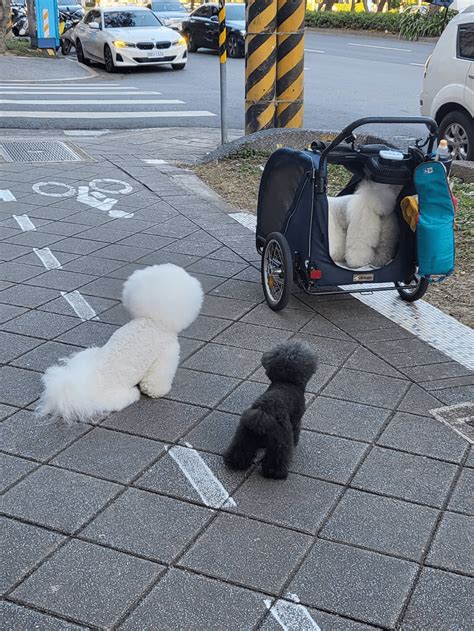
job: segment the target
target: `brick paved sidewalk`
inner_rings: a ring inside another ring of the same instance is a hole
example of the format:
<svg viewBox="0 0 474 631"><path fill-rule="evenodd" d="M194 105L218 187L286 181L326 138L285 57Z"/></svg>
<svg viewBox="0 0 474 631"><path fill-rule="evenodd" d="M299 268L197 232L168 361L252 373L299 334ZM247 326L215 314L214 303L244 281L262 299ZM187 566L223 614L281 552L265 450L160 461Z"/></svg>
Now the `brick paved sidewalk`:
<svg viewBox="0 0 474 631"><path fill-rule="evenodd" d="M79 143L96 161L54 164L0 164L0 189L11 191L16 201L0 202L0 317L2 447L4 548L2 628L14 631L81 629L174 630L289 630L357 631L383 629L458 631L472 628L472 533L474 458L467 441L431 416L428 410L472 399L473 373L348 295L312 298L297 294L283 314L271 313L263 303L252 233L227 215L232 210L212 196L204 196L183 173L166 165L144 163L142 159L178 157L188 141L185 134L169 155L136 143L104 137ZM127 318L119 302L122 282L136 268L165 261L182 265L199 278L207 293L201 317L182 336L182 361L171 394L158 402L145 399L97 425L37 422L32 412L40 390L40 374L57 359L87 345L102 344ZM319 353L321 366L309 386L309 405L289 478L284 482L264 480L255 468L243 475L224 470L220 455L230 439L242 409L267 386L259 363L261 352L290 337L304 339ZM134 188L128 194L101 193L118 201L112 208L134 217L111 218L108 210L87 206L73 194L68 197L45 196L89 187L88 195L106 204L92 192L125 188L109 180L120 180ZM77 290L98 317L82 322L80 305ZM14 216L26 215L36 230L22 228ZM208 489L195 483L193 471L207 479ZM204 138L193 146L204 152L210 143Z"/></svg>

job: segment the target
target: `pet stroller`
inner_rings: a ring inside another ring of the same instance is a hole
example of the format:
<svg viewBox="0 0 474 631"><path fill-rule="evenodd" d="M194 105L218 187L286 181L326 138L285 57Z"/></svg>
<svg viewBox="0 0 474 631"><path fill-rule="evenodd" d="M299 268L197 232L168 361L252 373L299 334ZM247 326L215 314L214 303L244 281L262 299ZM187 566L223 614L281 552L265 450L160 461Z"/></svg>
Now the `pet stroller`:
<svg viewBox="0 0 474 631"><path fill-rule="evenodd" d="M300 151L284 148L273 153L266 164L260 184L257 213L256 246L262 257L261 269L262 283L266 300L271 309L277 311L285 307L289 300L294 282L306 293L325 294L340 292L340 286L350 293L395 289L405 301L412 302L424 296L433 274L448 275L454 266L454 209L444 164L433 160L433 149L438 129L435 121L425 117L403 118L374 117L357 120L347 127L331 143L314 142L309 150ZM352 194L363 179L369 179L382 184L403 185L395 208L399 230L398 251L389 263L377 269L351 270L334 262L329 255L327 181L328 164L343 165L353 176L339 195ZM404 153L382 144L357 145L353 131L365 124L424 124L428 129L428 136ZM403 218L399 203L401 199L418 193L420 215L416 233ZM433 243L433 234L421 229L422 211L427 204L439 216L428 216L428 227L442 226ZM427 164L432 165L424 171L436 174L436 183L427 187L423 185L424 173L416 175L417 167ZM430 248L436 252L429 252L429 264L421 269L420 237L423 242L423 249ZM434 260L439 254L439 238L446 252L445 260L441 266ZM442 202L440 208L435 199L439 198Z"/></svg>

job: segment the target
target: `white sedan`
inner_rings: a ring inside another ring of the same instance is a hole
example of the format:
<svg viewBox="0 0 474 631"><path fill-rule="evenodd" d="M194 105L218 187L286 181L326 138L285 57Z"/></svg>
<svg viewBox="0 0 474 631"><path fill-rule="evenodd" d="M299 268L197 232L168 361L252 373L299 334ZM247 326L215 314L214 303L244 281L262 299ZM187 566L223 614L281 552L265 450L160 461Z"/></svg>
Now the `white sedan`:
<svg viewBox="0 0 474 631"><path fill-rule="evenodd" d="M170 64L174 70L184 70L187 60L187 47L185 39L177 32L163 25L153 12L146 8L115 7L111 8L95 8L89 11L74 29L75 43L78 61L87 64L93 61L104 63L107 72L112 72L117 68L144 65L157 65Z"/></svg>

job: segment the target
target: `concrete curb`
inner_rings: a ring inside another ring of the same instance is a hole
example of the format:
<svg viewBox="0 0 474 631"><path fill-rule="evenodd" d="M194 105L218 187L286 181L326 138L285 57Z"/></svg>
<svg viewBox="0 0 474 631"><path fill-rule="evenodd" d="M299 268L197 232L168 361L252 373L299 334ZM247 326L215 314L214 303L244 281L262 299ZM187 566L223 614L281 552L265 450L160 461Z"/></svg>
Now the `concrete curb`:
<svg viewBox="0 0 474 631"><path fill-rule="evenodd" d="M205 164L229 157L239 152L248 150L257 151L273 151L282 146L300 149L308 146L315 140L326 137L330 134L336 134L337 132L329 131L293 129L271 129L260 131L248 136L242 136L206 154L198 163ZM474 183L474 162L466 161L457 161L452 164L451 175L459 178L468 183ZM364 143L381 143L390 146L395 146L388 141L377 136L360 134L357 141Z"/></svg>
<svg viewBox="0 0 474 631"><path fill-rule="evenodd" d="M300 149L307 147L315 140L326 137L329 135L336 135L338 132L328 130L326 131L306 129L271 129L257 132L248 136L243 136L222 146L220 146L203 157L200 163L206 163L225 158L230 156L238 152L247 150L260 151L273 151L282 146ZM364 143L383 143L392 146L389 142L377 136L360 134L357 139Z"/></svg>

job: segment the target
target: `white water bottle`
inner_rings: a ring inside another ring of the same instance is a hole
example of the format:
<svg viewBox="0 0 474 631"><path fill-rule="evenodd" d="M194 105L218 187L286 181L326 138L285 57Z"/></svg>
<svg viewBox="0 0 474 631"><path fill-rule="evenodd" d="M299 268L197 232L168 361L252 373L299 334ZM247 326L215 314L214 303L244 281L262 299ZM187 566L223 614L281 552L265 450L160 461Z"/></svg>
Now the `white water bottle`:
<svg viewBox="0 0 474 631"><path fill-rule="evenodd" d="M441 139L439 142L436 153L436 160L439 161L445 162L450 161L451 157L447 141L446 139Z"/></svg>

